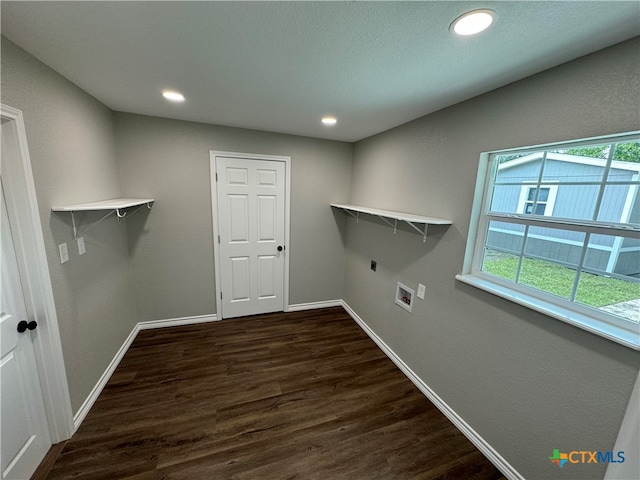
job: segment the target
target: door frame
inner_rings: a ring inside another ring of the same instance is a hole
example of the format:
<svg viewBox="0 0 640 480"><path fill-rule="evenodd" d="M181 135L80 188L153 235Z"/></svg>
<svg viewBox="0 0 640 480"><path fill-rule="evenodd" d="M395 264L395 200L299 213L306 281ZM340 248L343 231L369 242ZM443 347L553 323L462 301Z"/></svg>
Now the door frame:
<svg viewBox="0 0 640 480"><path fill-rule="evenodd" d="M38 329L32 336L40 383L41 384L51 441L56 443L70 438L74 431L73 417L58 322L46 253L27 141L26 131L22 111L0 103L0 113L3 129L11 128L15 143L6 147L15 149L16 155L2 156L2 172L7 208L12 227L13 240L16 251L27 311L30 318L37 321Z"/></svg>
<svg viewBox="0 0 640 480"><path fill-rule="evenodd" d="M261 160L283 162L285 166L285 199L284 226L285 244L284 267L283 310L288 312L289 304L289 299L290 239L290 218L291 160L291 156L282 156L222 151L210 150L210 171L213 239L214 255L216 314L217 319L224 319L224 313L221 300L222 290L220 263L220 245L217 238L220 233L217 211L217 193L216 170L218 157L233 158L248 160Z"/></svg>

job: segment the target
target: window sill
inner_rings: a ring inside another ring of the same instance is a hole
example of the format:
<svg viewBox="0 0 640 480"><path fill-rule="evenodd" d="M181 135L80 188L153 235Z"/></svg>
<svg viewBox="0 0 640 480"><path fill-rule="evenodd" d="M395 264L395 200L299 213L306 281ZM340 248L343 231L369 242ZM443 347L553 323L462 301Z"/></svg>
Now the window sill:
<svg viewBox="0 0 640 480"><path fill-rule="evenodd" d="M457 280L493 294L538 312L552 317L635 350L640 350L640 325L636 326L635 332L597 319L581 313L503 286L480 277L469 274L455 276Z"/></svg>

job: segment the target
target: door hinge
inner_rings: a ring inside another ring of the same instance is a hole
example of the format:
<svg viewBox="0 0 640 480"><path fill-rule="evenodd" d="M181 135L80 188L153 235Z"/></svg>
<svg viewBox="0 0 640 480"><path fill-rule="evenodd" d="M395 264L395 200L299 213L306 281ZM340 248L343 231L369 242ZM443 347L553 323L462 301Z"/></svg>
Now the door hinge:
<svg viewBox="0 0 640 480"><path fill-rule="evenodd" d="M221 242L220 235L218 235L218 243L220 243Z"/></svg>
<svg viewBox="0 0 640 480"><path fill-rule="evenodd" d="M215 176L215 180L217 183L218 179L218 174L216 171Z"/></svg>
<svg viewBox="0 0 640 480"><path fill-rule="evenodd" d="M223 296L222 298L222 292L220 292L220 298L222 301Z"/></svg>

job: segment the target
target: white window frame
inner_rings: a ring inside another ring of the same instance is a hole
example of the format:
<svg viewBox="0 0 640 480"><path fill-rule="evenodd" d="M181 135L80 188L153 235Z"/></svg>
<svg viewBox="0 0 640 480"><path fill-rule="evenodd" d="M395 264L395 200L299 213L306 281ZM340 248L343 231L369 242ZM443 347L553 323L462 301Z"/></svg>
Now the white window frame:
<svg viewBox="0 0 640 480"><path fill-rule="evenodd" d="M497 173L498 165L494 158L500 155L529 152L533 150L546 150L572 148L600 143L621 143L639 140L640 131L588 139L572 142L552 144L481 153L470 225L462 272L456 279L460 281L603 337L636 350L640 350L640 324L630 320L517 283L481 271L487 231L491 220L504 221L533 226L568 228L595 234L618 235L622 233L640 233L640 228L636 225L607 223L584 220L563 219L525 214L501 214L494 212L489 213L494 180ZM545 182L544 186L555 187L554 203L558 185L549 185Z"/></svg>

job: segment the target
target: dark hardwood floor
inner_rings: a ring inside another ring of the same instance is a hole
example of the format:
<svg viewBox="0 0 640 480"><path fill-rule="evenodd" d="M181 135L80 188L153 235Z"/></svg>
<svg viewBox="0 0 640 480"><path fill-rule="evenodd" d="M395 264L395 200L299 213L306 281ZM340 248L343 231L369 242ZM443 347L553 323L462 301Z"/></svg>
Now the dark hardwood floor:
<svg viewBox="0 0 640 480"><path fill-rule="evenodd" d="M413 385L340 307L303 312L271 314L190 326L141 331L76 434L64 446L45 479L316 479L320 480L423 479L504 479L501 474Z"/></svg>

